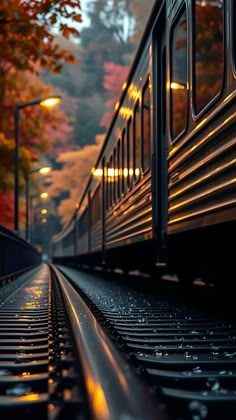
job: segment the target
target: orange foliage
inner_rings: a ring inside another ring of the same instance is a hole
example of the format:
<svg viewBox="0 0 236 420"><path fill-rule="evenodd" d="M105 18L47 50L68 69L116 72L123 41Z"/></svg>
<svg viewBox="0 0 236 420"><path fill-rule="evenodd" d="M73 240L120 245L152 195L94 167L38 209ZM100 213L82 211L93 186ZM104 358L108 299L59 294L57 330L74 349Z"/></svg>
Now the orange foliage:
<svg viewBox="0 0 236 420"><path fill-rule="evenodd" d="M55 72L59 72L62 67L61 61L73 62L74 58L72 54L55 43L56 34L61 34L68 39L70 36L79 37L79 32L76 25L81 22L80 7L80 2L69 0L60 1L56 0L47 0L41 1L33 0L29 1L11 0L1 0L0 9L0 14L1 32L0 36L1 44L5 46L1 51L1 63L13 66L23 70L28 70L35 71L33 63L40 62L41 67L46 67ZM70 24L64 22L70 22Z"/></svg>

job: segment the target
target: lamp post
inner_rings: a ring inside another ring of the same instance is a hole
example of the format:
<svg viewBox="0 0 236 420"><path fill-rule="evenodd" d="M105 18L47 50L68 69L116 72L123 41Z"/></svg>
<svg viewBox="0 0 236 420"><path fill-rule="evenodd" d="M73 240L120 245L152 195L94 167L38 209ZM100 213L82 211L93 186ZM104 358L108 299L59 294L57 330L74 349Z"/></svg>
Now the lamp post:
<svg viewBox="0 0 236 420"><path fill-rule="evenodd" d="M51 171L51 167L49 166L44 166L46 167L42 167L34 169L30 171L25 174L25 198L26 208L25 215L26 213L25 230L25 238L28 242L29 238L29 195L29 175L34 173L47 174Z"/></svg>
<svg viewBox="0 0 236 420"><path fill-rule="evenodd" d="M45 98L18 104L16 104L14 112L14 131L15 143L14 166L14 230L18 235L19 227L19 116L20 110L27 107L36 105L47 106L53 106L61 101L61 96L49 96Z"/></svg>

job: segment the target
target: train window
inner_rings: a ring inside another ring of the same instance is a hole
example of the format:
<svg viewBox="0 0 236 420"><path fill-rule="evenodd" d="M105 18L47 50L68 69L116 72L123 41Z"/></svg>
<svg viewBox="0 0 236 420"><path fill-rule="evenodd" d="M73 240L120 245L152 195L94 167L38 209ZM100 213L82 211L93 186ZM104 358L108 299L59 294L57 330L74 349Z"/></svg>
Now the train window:
<svg viewBox="0 0 236 420"><path fill-rule="evenodd" d="M106 208L108 211L109 207L109 196L110 192L108 191L110 191L109 178L109 163L107 163L106 168L105 178L106 192Z"/></svg>
<svg viewBox="0 0 236 420"><path fill-rule="evenodd" d="M195 111L197 115L221 90L223 78L224 51L223 26L223 1L204 1L204 2L195 0L195 5L194 9L195 19L194 43L195 59L194 89Z"/></svg>
<svg viewBox="0 0 236 420"><path fill-rule="evenodd" d="M162 115L161 119L162 121L162 132L165 137L166 131L166 89L162 85ZM165 87L166 86L166 47L164 47L162 53L162 69L161 67L162 73L161 77L162 83Z"/></svg>
<svg viewBox="0 0 236 420"><path fill-rule="evenodd" d="M95 222L95 206L94 195L93 198L91 200L91 205L90 203L91 207L91 226L93 226Z"/></svg>
<svg viewBox="0 0 236 420"><path fill-rule="evenodd" d="M126 130L124 129L122 133L121 152L121 166L122 170L121 185L121 193L124 194L126 193L126 189L127 183L126 184L127 176L127 143L126 134Z"/></svg>
<svg viewBox="0 0 236 420"><path fill-rule="evenodd" d="M91 224L92 226L96 224L100 217L100 183L94 194L92 198L91 199Z"/></svg>
<svg viewBox="0 0 236 420"><path fill-rule="evenodd" d="M113 172L113 203L115 204L117 200L117 169L118 171L117 162L117 151L115 146L113 153L113 159L114 165L113 163L114 168Z"/></svg>
<svg viewBox="0 0 236 420"><path fill-rule="evenodd" d="M99 184L95 193L95 223L96 223L100 220L101 216L101 184Z"/></svg>
<svg viewBox="0 0 236 420"><path fill-rule="evenodd" d="M171 36L171 82L170 86L171 104L171 133L173 139L186 129L187 117L188 94L187 87L187 27L186 10L184 6L181 13L178 17L173 26Z"/></svg>
<svg viewBox="0 0 236 420"><path fill-rule="evenodd" d="M142 164L143 172L150 168L150 141L151 129L150 125L151 121L150 114L150 90L149 83L147 83L144 88L142 100L142 125L141 123L142 131Z"/></svg>
<svg viewBox="0 0 236 420"><path fill-rule="evenodd" d="M232 1L233 5L231 6L233 7L232 20L231 19L232 24L233 44L234 64L234 71L236 74L236 2L234 1Z"/></svg>
<svg viewBox="0 0 236 420"><path fill-rule="evenodd" d="M110 159L108 171L108 175L109 191L109 208L111 208L113 204L113 182L114 174L113 159L111 155Z"/></svg>
<svg viewBox="0 0 236 420"><path fill-rule="evenodd" d="M121 179L122 169L121 160L121 142L119 138L117 145L117 200L119 200L121 195Z"/></svg>
<svg viewBox="0 0 236 420"><path fill-rule="evenodd" d="M141 169L141 127L140 108L138 102L135 107L134 114L134 119L133 123L134 131L133 129L134 145L134 178L136 182L140 179Z"/></svg>
<svg viewBox="0 0 236 420"><path fill-rule="evenodd" d="M133 171L134 165L133 160L134 162L133 149L133 139L132 122L131 117L128 121L127 130L127 160L128 166L127 164L128 172L128 187L129 189L132 187L133 179Z"/></svg>
<svg viewBox="0 0 236 420"><path fill-rule="evenodd" d="M79 219L79 232L81 238L87 231L88 229L88 208L87 206L83 213Z"/></svg>

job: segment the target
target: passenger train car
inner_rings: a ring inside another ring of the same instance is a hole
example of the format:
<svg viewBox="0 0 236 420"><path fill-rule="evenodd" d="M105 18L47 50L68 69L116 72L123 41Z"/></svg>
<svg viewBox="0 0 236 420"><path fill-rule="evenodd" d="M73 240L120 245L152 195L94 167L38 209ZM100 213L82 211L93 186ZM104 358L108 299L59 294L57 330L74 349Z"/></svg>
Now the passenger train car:
<svg viewBox="0 0 236 420"><path fill-rule="evenodd" d="M101 265L125 270L138 269L152 272L159 268L176 274L183 283L191 282L198 276L208 282L225 281L236 272L233 262L235 243L236 227L236 0L205 1L191 0L157 0L154 6L127 80L123 86L119 101L116 105L112 122L82 198L68 226L52 239L52 258L55 263Z"/></svg>

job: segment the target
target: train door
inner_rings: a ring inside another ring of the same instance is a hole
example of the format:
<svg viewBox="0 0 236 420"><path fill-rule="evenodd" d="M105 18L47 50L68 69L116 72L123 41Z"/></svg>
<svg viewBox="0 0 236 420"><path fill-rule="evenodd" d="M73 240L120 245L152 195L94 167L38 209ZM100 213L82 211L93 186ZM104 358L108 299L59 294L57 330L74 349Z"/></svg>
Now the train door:
<svg viewBox="0 0 236 420"><path fill-rule="evenodd" d="M167 223L168 210L167 205L168 176L167 175L167 150L166 127L166 12L164 4L157 18L156 25L154 28L152 41L153 49L153 61L152 65L153 73L153 146L152 157L153 203L153 235L157 245L157 251L156 266L161 267L165 266L166 260Z"/></svg>

